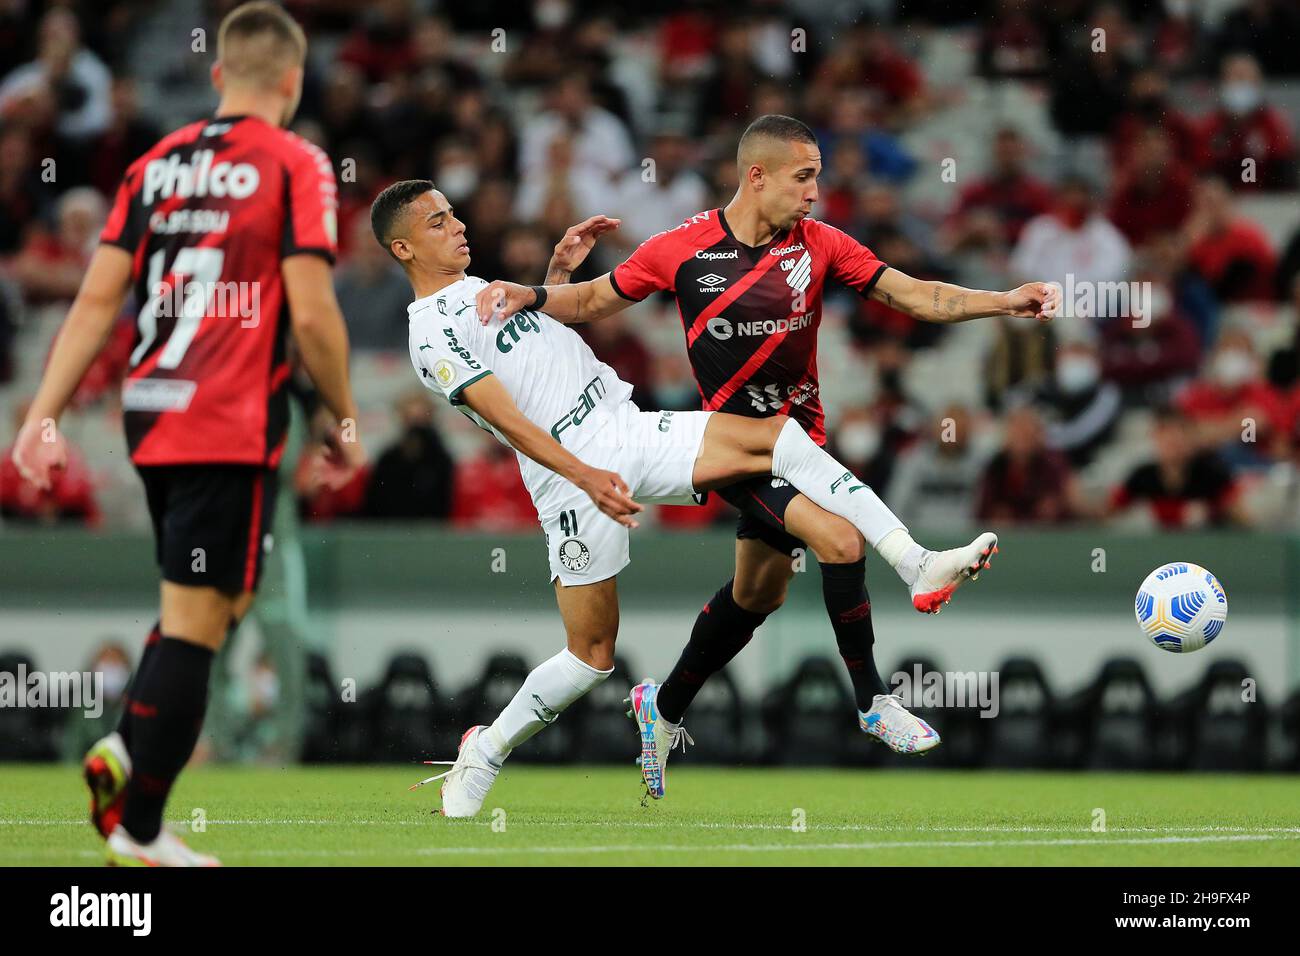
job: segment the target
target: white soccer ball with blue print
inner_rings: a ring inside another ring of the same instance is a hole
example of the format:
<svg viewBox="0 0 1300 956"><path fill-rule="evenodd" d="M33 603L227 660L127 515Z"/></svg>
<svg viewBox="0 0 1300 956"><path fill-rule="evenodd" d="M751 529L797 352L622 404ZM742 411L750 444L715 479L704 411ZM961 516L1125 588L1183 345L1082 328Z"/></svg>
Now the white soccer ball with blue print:
<svg viewBox="0 0 1300 956"><path fill-rule="evenodd" d="M1188 653L1205 647L1219 636L1226 622L1227 608L1226 593L1214 575L1199 565L1181 562L1162 565L1148 575L1137 594L1135 608L1138 624L1150 640L1164 650L1177 653Z"/></svg>

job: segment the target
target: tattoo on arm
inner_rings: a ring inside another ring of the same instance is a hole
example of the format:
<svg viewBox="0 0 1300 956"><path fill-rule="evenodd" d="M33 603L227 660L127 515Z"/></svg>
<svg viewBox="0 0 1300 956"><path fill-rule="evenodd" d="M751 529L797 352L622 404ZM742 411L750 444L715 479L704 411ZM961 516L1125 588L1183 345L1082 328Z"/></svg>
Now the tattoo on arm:
<svg viewBox="0 0 1300 956"><path fill-rule="evenodd" d="M933 290L933 297L932 308L933 312L936 317L941 317L942 315L940 308L940 285L936 283Z"/></svg>
<svg viewBox="0 0 1300 956"><path fill-rule="evenodd" d="M966 292L962 292L949 298L946 304L948 315L950 319L959 318L965 315L968 295Z"/></svg>

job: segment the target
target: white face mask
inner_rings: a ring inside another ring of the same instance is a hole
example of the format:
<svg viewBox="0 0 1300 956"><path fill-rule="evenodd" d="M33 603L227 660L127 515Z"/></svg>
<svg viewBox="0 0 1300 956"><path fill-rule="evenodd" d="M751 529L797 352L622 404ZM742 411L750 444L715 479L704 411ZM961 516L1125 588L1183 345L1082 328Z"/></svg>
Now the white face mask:
<svg viewBox="0 0 1300 956"><path fill-rule="evenodd" d="M864 422L843 426L836 435L836 443L841 453L851 462L861 463L871 460L879 449L881 442L881 434L879 428L873 424Z"/></svg>
<svg viewBox="0 0 1300 956"><path fill-rule="evenodd" d="M456 203L466 200L475 190L478 182L478 176L475 167L465 164L461 165L450 166L441 172L438 178L437 187L451 203Z"/></svg>
<svg viewBox="0 0 1300 956"><path fill-rule="evenodd" d="M566 0L541 0L534 8L534 15L538 26L547 29L554 29L562 26L569 21L571 12L569 4Z"/></svg>
<svg viewBox="0 0 1300 956"><path fill-rule="evenodd" d="M1100 376L1100 370L1097 362L1092 358L1082 355L1066 356L1058 362L1056 370L1056 380L1060 389L1067 394L1077 394L1085 391L1096 384Z"/></svg>
<svg viewBox="0 0 1300 956"><path fill-rule="evenodd" d="M102 676L102 687L104 696L108 699L113 700L120 698L127 686L130 676L130 671L126 667L116 664L109 664L99 669Z"/></svg>
<svg viewBox="0 0 1300 956"><path fill-rule="evenodd" d="M1219 353L1212 362L1211 375L1218 384L1228 388L1234 388L1247 382L1253 377L1255 370L1253 358L1247 353L1239 349L1231 349Z"/></svg>
<svg viewBox="0 0 1300 956"><path fill-rule="evenodd" d="M1224 106L1229 112L1238 115L1246 114L1254 110L1260 104L1262 96L1258 85L1250 81L1231 81L1221 86L1221 99Z"/></svg>

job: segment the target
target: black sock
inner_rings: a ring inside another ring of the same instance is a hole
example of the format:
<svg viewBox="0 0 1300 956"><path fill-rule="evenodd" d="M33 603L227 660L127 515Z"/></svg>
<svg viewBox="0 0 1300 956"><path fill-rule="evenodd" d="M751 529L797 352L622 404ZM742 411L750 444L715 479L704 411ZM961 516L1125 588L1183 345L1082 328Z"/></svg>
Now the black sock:
<svg viewBox="0 0 1300 956"><path fill-rule="evenodd" d="M173 783L191 755L199 737L207 701L209 677L214 654L210 649L190 642L164 636L158 641L148 670L141 675L133 691L129 707L132 715L132 775L127 787L122 825L137 842L147 843L156 838L161 828L164 806Z"/></svg>
<svg viewBox="0 0 1300 956"><path fill-rule="evenodd" d="M865 584L865 558L851 564L821 564L825 605L835 634L839 651L849 673L857 706L863 712L870 710L874 695L889 693L877 671L873 653L874 637L870 603Z"/></svg>
<svg viewBox="0 0 1300 956"><path fill-rule="evenodd" d="M129 751L131 742L131 723L130 704L131 698L143 675L154 658L157 645L161 638L160 621L154 624L146 639L142 652L127 690L122 699L122 709L116 729Z"/></svg>
<svg viewBox="0 0 1300 956"><path fill-rule="evenodd" d="M678 723L708 677L727 665L751 639L755 630L768 617L767 613L748 611L736 604L733 595L734 579L725 584L704 607L696 621L690 639L669 676L663 683L657 695L657 706L660 714L673 723Z"/></svg>

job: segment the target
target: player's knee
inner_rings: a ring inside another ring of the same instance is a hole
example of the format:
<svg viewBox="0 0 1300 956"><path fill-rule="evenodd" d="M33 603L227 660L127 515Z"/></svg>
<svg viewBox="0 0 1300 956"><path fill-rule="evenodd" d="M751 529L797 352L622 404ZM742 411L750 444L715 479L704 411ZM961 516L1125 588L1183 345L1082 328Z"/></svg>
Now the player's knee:
<svg viewBox="0 0 1300 956"><path fill-rule="evenodd" d="M853 526L845 522L836 522L834 528L830 529L824 539L815 550L822 563L835 564L850 564L861 560L865 554L865 542L860 532Z"/></svg>
<svg viewBox="0 0 1300 956"><path fill-rule="evenodd" d="M614 665L614 659L615 639L613 635L596 635L587 637L579 641L571 641L569 646L572 653L589 666L597 670L606 671L612 669Z"/></svg>

